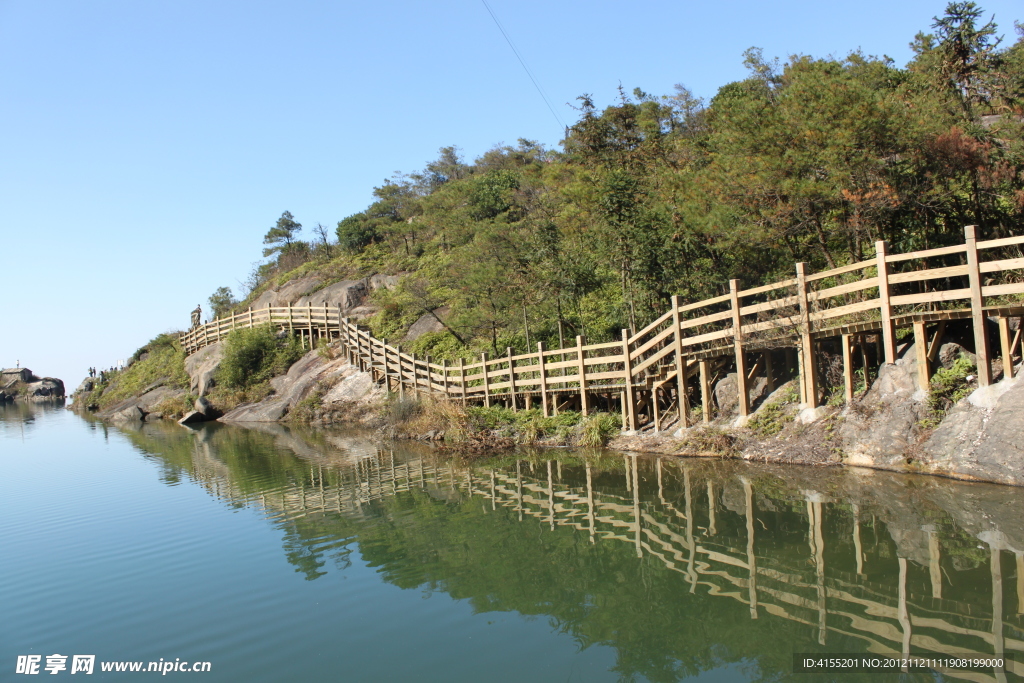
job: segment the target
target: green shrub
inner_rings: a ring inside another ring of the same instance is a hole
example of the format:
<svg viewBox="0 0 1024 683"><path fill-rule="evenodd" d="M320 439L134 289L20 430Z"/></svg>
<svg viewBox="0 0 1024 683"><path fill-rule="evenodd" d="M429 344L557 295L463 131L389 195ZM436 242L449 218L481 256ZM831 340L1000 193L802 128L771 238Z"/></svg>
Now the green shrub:
<svg viewBox="0 0 1024 683"><path fill-rule="evenodd" d="M251 328L242 328L232 331L226 339L224 357L218 371L218 379L224 386L237 389L245 389L268 380L272 377L286 371L303 353L298 338L292 335L282 339L278 339L274 329L268 325Z"/></svg>
<svg viewBox="0 0 1024 683"><path fill-rule="evenodd" d="M968 381L968 377L976 374L976 364L972 359L962 353L950 368L939 368L932 377L930 381L930 388L927 404L929 415L922 422L923 427L928 428L936 426L953 406L963 398L970 394L977 386L976 379Z"/></svg>
<svg viewBox="0 0 1024 683"><path fill-rule="evenodd" d="M175 335L169 334L161 334L136 351L133 355L126 369L108 373L106 385L101 385L101 393L93 392L96 396L95 402L98 408L104 409L132 396L138 396L149 386L159 382L172 387L185 388L189 387L189 378L184 367L185 355Z"/></svg>

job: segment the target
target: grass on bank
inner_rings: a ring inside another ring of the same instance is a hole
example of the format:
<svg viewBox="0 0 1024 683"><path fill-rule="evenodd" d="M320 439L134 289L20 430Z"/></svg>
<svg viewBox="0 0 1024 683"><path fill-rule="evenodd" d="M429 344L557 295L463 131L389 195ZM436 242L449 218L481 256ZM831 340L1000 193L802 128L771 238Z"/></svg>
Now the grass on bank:
<svg viewBox="0 0 1024 683"><path fill-rule="evenodd" d="M285 373L305 353L298 337L292 334L281 337L270 324L249 328L240 328L230 332L225 341L224 354L215 378L216 384L209 397L212 403L221 410L228 410L240 404L257 402L274 393L269 381L272 377Z"/></svg>
<svg viewBox="0 0 1024 683"><path fill-rule="evenodd" d="M553 441L563 445L592 447L603 445L620 431L621 417L616 413L596 413L586 416L574 411L564 411L556 416L544 417L539 409L516 411L498 406L465 408L457 403L444 400L399 398L391 397L385 418L386 422L399 431L415 435L443 433L445 442L458 444L471 436L484 434L524 444Z"/></svg>
<svg viewBox="0 0 1024 683"><path fill-rule="evenodd" d="M168 386L185 389L189 388L189 379L184 366L185 354L175 335L166 333L158 336L136 351L125 369L108 373L106 382L101 384L96 379L97 387L90 395L90 402L101 410L108 408L125 399L141 394L148 387L158 383Z"/></svg>

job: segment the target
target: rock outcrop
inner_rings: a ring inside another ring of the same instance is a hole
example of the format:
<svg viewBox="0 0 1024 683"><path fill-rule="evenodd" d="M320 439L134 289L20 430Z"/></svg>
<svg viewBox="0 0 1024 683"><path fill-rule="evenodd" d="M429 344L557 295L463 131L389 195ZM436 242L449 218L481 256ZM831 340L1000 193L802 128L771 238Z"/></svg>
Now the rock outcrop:
<svg viewBox="0 0 1024 683"><path fill-rule="evenodd" d="M320 393L319 402L327 407L334 403L371 403L381 399L385 393L383 388L373 383L369 376L348 363L344 356L333 360L323 357L317 350L309 352L291 367L286 374L272 379L271 384L274 394L258 403L243 405L227 412L219 419L226 422L272 422L282 420L302 401L315 392Z"/></svg>
<svg viewBox="0 0 1024 683"><path fill-rule="evenodd" d="M20 399L32 401L43 401L64 398L66 394L63 380L51 377L38 378L28 368L11 368L0 371L0 401L6 401Z"/></svg>
<svg viewBox="0 0 1024 683"><path fill-rule="evenodd" d="M190 393L200 397L205 396L216 384L215 375L224 356L224 342L218 342L204 347L195 353L187 357L185 361L185 369L190 378Z"/></svg>
<svg viewBox="0 0 1024 683"><path fill-rule="evenodd" d="M326 305L333 309L340 306L344 315L356 319L361 319L373 314L377 309L368 303L371 293L382 288L393 289L397 284L400 276L378 274L359 280L348 280L333 283L325 286L323 276L313 275L293 279L278 288L265 290L252 304L252 308L257 309L269 306L276 307L291 304L295 307L304 307L308 305L319 307Z"/></svg>

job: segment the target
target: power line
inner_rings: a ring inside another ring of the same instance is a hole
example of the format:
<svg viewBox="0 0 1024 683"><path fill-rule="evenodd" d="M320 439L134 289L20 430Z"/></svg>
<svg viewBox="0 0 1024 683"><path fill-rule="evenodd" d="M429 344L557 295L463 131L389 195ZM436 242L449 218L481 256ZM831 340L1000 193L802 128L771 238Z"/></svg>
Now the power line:
<svg viewBox="0 0 1024 683"><path fill-rule="evenodd" d="M494 12L489 5L486 0L481 0L490 15L530 79L551 113L563 130L567 129L564 123L556 113L544 91L541 87L522 57Z"/></svg>

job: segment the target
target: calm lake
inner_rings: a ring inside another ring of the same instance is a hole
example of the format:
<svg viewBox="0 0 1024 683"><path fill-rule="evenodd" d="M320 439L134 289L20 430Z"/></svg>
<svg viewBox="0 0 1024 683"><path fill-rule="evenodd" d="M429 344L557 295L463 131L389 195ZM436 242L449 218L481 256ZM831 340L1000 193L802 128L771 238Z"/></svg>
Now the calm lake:
<svg viewBox="0 0 1024 683"><path fill-rule="evenodd" d="M118 430L56 406L0 405L0 680L14 680L19 656L39 655L41 676L51 654L67 655L67 677L75 655L94 655L96 680L153 680L154 673L102 672L101 662L211 662L208 673L170 671L168 677L212 681L473 681L1020 680L1024 665L1024 498L1017 488L869 471L766 466L737 462L629 456L608 451L526 451L471 463L452 462L415 443L383 448L356 434L263 424L250 429L210 423L196 430L159 422ZM1007 670L794 674L794 653L890 656L907 652L934 657L1007 655Z"/></svg>

